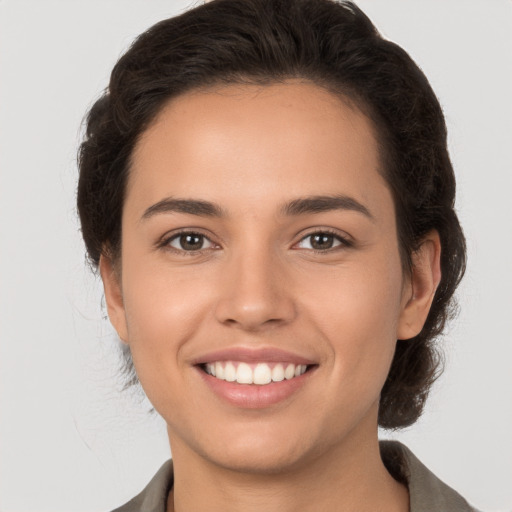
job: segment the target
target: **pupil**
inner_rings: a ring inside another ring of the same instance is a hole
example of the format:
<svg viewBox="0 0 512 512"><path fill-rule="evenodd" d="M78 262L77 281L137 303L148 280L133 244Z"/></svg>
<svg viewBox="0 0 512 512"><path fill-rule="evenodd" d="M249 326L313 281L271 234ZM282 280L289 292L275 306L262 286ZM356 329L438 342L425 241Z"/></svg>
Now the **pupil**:
<svg viewBox="0 0 512 512"><path fill-rule="evenodd" d="M201 249L202 245L202 235L191 234L187 234L180 237L180 243L183 249L192 250L197 250Z"/></svg>
<svg viewBox="0 0 512 512"><path fill-rule="evenodd" d="M333 236L328 234L317 234L312 236L312 247L316 249L322 249L331 248L333 244Z"/></svg>

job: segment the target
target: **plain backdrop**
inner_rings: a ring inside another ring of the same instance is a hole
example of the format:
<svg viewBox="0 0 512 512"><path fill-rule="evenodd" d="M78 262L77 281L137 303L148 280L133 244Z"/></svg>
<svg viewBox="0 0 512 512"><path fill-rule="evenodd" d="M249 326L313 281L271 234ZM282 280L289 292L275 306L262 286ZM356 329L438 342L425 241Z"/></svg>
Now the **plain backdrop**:
<svg viewBox="0 0 512 512"><path fill-rule="evenodd" d="M140 491L163 461L170 457L164 425L158 416L146 413L151 406L140 396L121 392L116 339L105 317L100 283L87 269L75 211L76 155L82 116L106 84L112 66L136 35L159 20L183 11L191 2L166 0L0 0L0 512L106 511L120 505ZM416 425L404 432L382 434L405 441L427 466L481 509L492 511L512 511L512 149L512 3L507 0L360 0L360 4L385 36L403 46L426 72L445 110L450 136L450 149L458 180L457 208L468 239L469 267L459 293L461 313L441 341L447 358L446 372L435 387L424 416Z"/></svg>

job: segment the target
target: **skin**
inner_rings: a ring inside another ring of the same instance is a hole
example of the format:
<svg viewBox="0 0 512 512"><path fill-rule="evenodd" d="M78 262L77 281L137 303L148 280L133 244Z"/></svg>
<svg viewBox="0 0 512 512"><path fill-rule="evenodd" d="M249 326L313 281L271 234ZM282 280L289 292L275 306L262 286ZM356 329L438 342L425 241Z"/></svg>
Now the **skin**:
<svg viewBox="0 0 512 512"><path fill-rule="evenodd" d="M372 122L355 106L310 83L292 81L269 86L235 85L187 93L169 102L136 145L122 218L122 257L117 263L103 255L100 264L109 315L121 339L130 345L138 376L151 402L166 421L175 468L175 482L167 510L220 511L409 510L407 489L391 477L380 460L377 435L378 398L391 364L397 339L408 339L422 330L439 278L440 237L432 232L413 256L413 274L405 274L400 260L392 195L380 172L380 160ZM304 385L287 400L269 407L250 410L226 403L205 385L192 361L210 351L232 347L279 347L317 362ZM335 195L348 196L366 208L370 215L349 208L284 216L282 205L298 198ZM167 211L144 215L148 208L169 197L209 201L222 207L223 218ZM185 251L175 233L184 229L205 235L201 251ZM332 248L312 251L312 233L334 233Z"/></svg>

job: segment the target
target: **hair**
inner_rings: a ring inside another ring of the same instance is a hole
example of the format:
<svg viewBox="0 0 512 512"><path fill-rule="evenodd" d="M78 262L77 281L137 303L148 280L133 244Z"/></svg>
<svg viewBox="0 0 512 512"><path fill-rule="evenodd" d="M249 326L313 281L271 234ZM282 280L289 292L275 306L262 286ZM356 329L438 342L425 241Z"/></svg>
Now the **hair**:
<svg viewBox="0 0 512 512"><path fill-rule="evenodd" d="M447 134L442 109L424 74L403 49L382 37L365 14L353 2L328 0L213 0L172 18L159 22L138 37L113 68L108 87L87 113L85 134L79 152L78 211L90 263L97 269L102 254L119 260L121 241L121 217L131 157L138 140L169 100L192 90L227 84L272 84L294 79L309 81L352 102L374 122L383 165L382 173L391 190L395 206L398 240L404 271L410 271L412 256L428 233L436 229L441 239L441 279L422 332L410 340L398 340L390 371L381 393L378 424L385 428L401 428L414 423L421 414L430 388L440 372L442 358L435 342L455 310L453 294L465 270L466 254L464 237L454 209L455 179L447 148ZM126 354L129 384L137 382L128 348Z"/></svg>

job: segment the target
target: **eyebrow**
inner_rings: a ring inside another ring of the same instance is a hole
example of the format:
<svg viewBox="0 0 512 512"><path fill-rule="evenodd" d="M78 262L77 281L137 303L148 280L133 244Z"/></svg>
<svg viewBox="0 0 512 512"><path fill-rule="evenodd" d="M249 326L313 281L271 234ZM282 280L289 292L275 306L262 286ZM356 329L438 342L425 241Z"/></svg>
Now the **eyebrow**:
<svg viewBox="0 0 512 512"><path fill-rule="evenodd" d="M281 215L288 216L295 216L307 214L313 214L337 210L343 210L354 211L363 214L371 220L375 222L375 219L367 207L352 197L344 195L320 195L318 196L309 196L292 200L281 207ZM227 216L226 212L217 204L207 201L192 199L181 199L169 197L158 202L146 209L140 220L145 220L158 214L169 213L182 213L205 217L216 217L218 218Z"/></svg>
<svg viewBox="0 0 512 512"><path fill-rule="evenodd" d="M168 213L183 213L206 217L221 217L226 215L219 206L207 201L190 199L165 198L146 209L141 219L145 220L157 214Z"/></svg>
<svg viewBox="0 0 512 512"><path fill-rule="evenodd" d="M352 197L344 195L323 195L321 196L312 196L295 199L283 206L282 210L282 214L289 216L305 214L313 214L336 210L345 210L354 211L363 214L371 220L375 222L375 219L367 207Z"/></svg>

